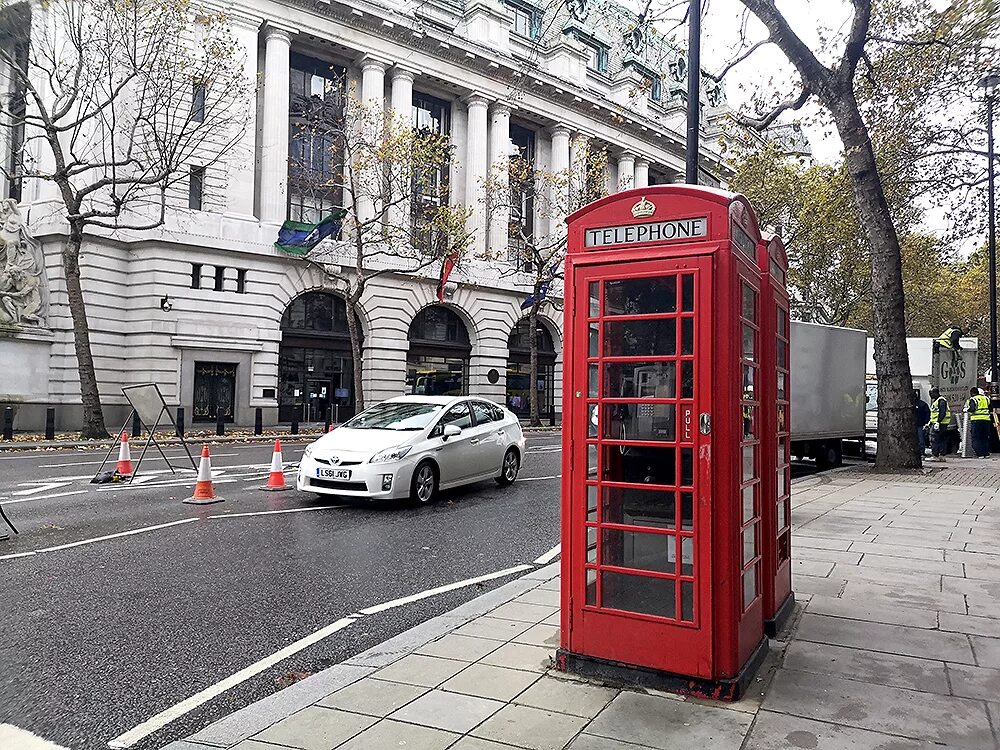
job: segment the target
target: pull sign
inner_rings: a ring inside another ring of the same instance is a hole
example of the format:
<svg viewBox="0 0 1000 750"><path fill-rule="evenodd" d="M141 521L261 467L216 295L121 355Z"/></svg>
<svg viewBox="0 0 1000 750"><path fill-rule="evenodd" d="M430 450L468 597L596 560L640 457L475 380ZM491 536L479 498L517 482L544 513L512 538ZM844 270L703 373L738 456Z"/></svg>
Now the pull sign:
<svg viewBox="0 0 1000 750"><path fill-rule="evenodd" d="M699 425L700 433L704 435L709 435L711 432L711 415L708 413L701 413L699 420Z"/></svg>

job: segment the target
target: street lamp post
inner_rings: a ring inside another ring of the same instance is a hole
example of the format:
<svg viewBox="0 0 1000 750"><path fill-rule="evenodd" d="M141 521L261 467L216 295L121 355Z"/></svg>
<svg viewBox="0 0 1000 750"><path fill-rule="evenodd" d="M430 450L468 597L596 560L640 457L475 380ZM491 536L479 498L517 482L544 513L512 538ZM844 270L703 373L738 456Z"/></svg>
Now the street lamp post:
<svg viewBox="0 0 1000 750"><path fill-rule="evenodd" d="M689 29L687 67L688 83L686 150L686 183L697 185L699 181L698 167L699 163L700 89L701 0L689 0L688 18Z"/></svg>
<svg viewBox="0 0 1000 750"><path fill-rule="evenodd" d="M1000 394L998 387L998 341L996 245L994 161L993 112L997 91L1000 86L1000 73L992 72L981 79L977 84L985 90L987 136L988 176L988 246L989 268L990 330L991 349L990 354L990 389L992 398L997 398Z"/></svg>

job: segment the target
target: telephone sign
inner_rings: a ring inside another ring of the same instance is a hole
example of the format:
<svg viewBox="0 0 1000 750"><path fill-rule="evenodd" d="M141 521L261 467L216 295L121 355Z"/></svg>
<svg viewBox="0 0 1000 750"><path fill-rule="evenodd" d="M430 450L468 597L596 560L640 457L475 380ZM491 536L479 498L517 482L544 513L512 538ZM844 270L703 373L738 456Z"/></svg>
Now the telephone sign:
<svg viewBox="0 0 1000 750"><path fill-rule="evenodd" d="M772 293L758 266L756 252L761 240L754 212L745 198L718 190L682 185L666 185L616 193L569 216L566 274L562 500L562 628L557 663L561 669L731 700L744 691L768 649L764 635L765 547L772 543L762 514L770 513L764 493L776 466L775 420L764 416L778 407L773 397L762 390L773 347L765 346Z"/></svg>

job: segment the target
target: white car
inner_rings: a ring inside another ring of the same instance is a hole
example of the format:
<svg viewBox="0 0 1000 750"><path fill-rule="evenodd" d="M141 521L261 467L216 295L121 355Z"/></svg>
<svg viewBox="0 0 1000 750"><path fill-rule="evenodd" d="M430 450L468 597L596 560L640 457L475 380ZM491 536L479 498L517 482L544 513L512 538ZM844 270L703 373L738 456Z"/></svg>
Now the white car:
<svg viewBox="0 0 1000 750"><path fill-rule="evenodd" d="M525 440L518 419L512 412L484 398L439 396L404 396L385 401L368 409L306 447L299 465L296 486L299 491L372 499L410 499L419 503L430 503L440 490L493 478L501 486L511 485L516 479L525 453Z"/></svg>

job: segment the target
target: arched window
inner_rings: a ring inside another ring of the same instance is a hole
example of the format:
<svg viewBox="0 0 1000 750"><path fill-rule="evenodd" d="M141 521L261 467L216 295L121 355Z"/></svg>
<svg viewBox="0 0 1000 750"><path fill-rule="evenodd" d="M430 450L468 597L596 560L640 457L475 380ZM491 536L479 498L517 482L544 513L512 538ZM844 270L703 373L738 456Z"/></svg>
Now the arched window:
<svg viewBox="0 0 1000 750"><path fill-rule="evenodd" d="M513 327L508 338L508 360L506 386L506 399L508 407L519 416L526 416L530 414L530 391L531 387L530 366L530 327L528 319L524 318ZM538 376L534 386L539 394L539 409L541 415L552 414L554 407L554 375L556 356L555 344L550 331L542 324L538 322L534 334L537 342L538 358Z"/></svg>
<svg viewBox="0 0 1000 750"><path fill-rule="evenodd" d="M327 417L342 420L354 415L355 395L353 391L353 363L345 300L338 295L321 291L305 292L291 301L283 314L281 324L282 338L279 350L279 421L290 422L296 416L300 422L322 422Z"/></svg>
<svg viewBox="0 0 1000 750"><path fill-rule="evenodd" d="M420 311L410 325L408 336L410 342L407 357L407 390L411 393L423 395L462 395L468 393L467 378L471 347L468 330L462 320L453 310L441 305L432 305Z"/></svg>

